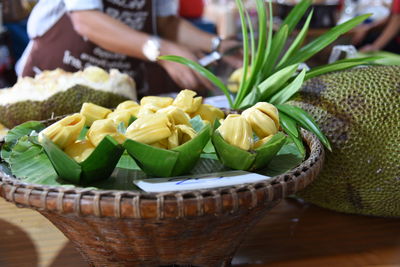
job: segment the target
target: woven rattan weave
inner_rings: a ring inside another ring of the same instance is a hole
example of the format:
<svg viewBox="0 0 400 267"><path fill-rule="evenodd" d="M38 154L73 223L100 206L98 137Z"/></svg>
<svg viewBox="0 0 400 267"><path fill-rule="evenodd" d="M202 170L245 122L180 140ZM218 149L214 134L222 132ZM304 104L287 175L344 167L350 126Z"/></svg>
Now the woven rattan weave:
<svg viewBox="0 0 400 267"><path fill-rule="evenodd" d="M265 182L211 190L206 190L160 193L156 194L125 191L104 191L81 188L67 189L60 187L51 187L24 183L20 180L0 172L0 196L22 207L29 207L37 210L46 217L68 237L91 266L157 266L170 265L201 266L227 266L248 230L283 198L304 188L318 175L324 161L324 150L316 137L308 132L303 132L303 137L309 151L307 158L299 167Z"/></svg>

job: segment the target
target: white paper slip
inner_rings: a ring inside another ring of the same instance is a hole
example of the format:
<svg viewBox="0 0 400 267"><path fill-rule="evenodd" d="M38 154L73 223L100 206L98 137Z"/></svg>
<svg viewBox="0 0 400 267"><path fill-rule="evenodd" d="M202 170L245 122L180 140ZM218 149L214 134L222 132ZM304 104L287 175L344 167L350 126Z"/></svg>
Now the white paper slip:
<svg viewBox="0 0 400 267"><path fill-rule="evenodd" d="M271 177L244 171L228 171L226 172L221 172L198 175L182 176L177 177L159 178L140 179L133 181L137 186L146 192L151 192L155 193L160 192L174 191L191 190L198 190L237 185L247 183L252 183L265 181L271 178Z"/></svg>

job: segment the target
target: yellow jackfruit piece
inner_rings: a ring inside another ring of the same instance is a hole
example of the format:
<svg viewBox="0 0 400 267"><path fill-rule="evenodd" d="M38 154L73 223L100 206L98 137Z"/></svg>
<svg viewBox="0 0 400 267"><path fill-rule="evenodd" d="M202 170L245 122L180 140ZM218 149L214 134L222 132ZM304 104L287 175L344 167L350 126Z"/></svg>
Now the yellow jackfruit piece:
<svg viewBox="0 0 400 267"><path fill-rule="evenodd" d="M255 149L262 146L263 145L269 141L273 136L274 135L269 135L271 136L268 136L262 139L260 139L253 144L253 149Z"/></svg>
<svg viewBox="0 0 400 267"><path fill-rule="evenodd" d="M150 103L149 103L140 107L139 111L138 112L136 117L138 118L152 114L156 113L161 107L155 105Z"/></svg>
<svg viewBox="0 0 400 267"><path fill-rule="evenodd" d="M192 127L185 125L177 125L175 126L178 131L178 135L179 145L183 144L191 140L192 139L196 136L196 132Z"/></svg>
<svg viewBox="0 0 400 267"><path fill-rule="evenodd" d="M172 126L166 114L150 114L139 118L132 123L127 129L126 134L125 132L126 137L139 142L147 144L152 144L169 137L171 133L170 127Z"/></svg>
<svg viewBox="0 0 400 267"><path fill-rule="evenodd" d="M125 127L128 127L131 116L131 114L125 110L123 110L117 111L117 110L113 112L109 114L108 113L107 119L109 119L113 120L116 125L118 125L122 122L124 123Z"/></svg>
<svg viewBox="0 0 400 267"><path fill-rule="evenodd" d="M253 133L250 125L246 119L240 115L236 114L230 114L222 123L218 130L224 140L228 143L232 145L240 148L247 151L252 147L253 139Z"/></svg>
<svg viewBox="0 0 400 267"><path fill-rule="evenodd" d="M161 109L160 109L155 113L162 113L167 115L170 121L176 125L180 124L189 125L190 125L190 121L189 123L190 118L188 114L186 113L181 109L177 107L173 106L168 106L168 107Z"/></svg>
<svg viewBox="0 0 400 267"><path fill-rule="evenodd" d="M39 135L39 142L42 142L43 136L44 135L51 140L62 149L63 149L76 141L85 124L85 117L77 112L76 114L70 115L42 130Z"/></svg>
<svg viewBox="0 0 400 267"><path fill-rule="evenodd" d="M125 101L119 104L116 108L116 110L124 110L133 108L138 107L140 107L140 105L136 102L132 100L129 100Z"/></svg>
<svg viewBox="0 0 400 267"><path fill-rule="evenodd" d="M80 113L81 114L86 118L86 124L87 126L91 126L94 121L106 118L108 114L112 112L112 110L96 105L92 103L84 103L82 106Z"/></svg>
<svg viewBox="0 0 400 267"><path fill-rule="evenodd" d="M179 135L178 130L175 126L174 128L171 132L171 134L168 138L167 140L168 142L168 149L172 149L178 146L179 146Z"/></svg>
<svg viewBox="0 0 400 267"><path fill-rule="evenodd" d="M181 91L180 92L175 99L172 104L172 105L182 109L184 112L189 113L189 114L197 111L200 106L202 102L202 97L195 97L197 93L191 90L186 89Z"/></svg>
<svg viewBox="0 0 400 267"><path fill-rule="evenodd" d="M192 116L190 117L194 117L198 115L204 120L208 121L211 123L212 123L216 120L223 119L225 116L224 112L218 108L211 105L205 104L201 104L198 110L190 115Z"/></svg>
<svg viewBox="0 0 400 267"><path fill-rule="evenodd" d="M273 119L277 128L279 129L280 125L279 118L279 112L277 108L273 105L269 103L265 102L259 102L253 106L255 108L261 111L267 115L272 119Z"/></svg>
<svg viewBox="0 0 400 267"><path fill-rule="evenodd" d="M117 131L117 127L113 120L109 119L104 119L102 120L97 120L93 123L88 132L87 135L88 138L93 145L96 146L102 141L104 137L108 135L115 139L119 144L121 144L125 141L126 137L124 135Z"/></svg>
<svg viewBox="0 0 400 267"><path fill-rule="evenodd" d="M89 66L83 70L82 75L85 78L90 81L98 83L102 82L106 82L108 81L110 77L108 73L108 72L101 68L94 66Z"/></svg>
<svg viewBox="0 0 400 267"><path fill-rule="evenodd" d="M242 116L248 121L251 126L251 127L258 137L261 139L270 135L273 135L277 133L279 128L278 127L275 122L271 117L260 110L254 107L252 107L242 112Z"/></svg>
<svg viewBox="0 0 400 267"><path fill-rule="evenodd" d="M79 163L82 162L88 158L93 151L94 151L95 147L89 140L79 140L74 143L68 146L64 149L65 153L71 157L76 161Z"/></svg>
<svg viewBox="0 0 400 267"><path fill-rule="evenodd" d="M168 106L172 104L173 100L173 98L169 97L150 96L149 96L145 96L147 97L143 97L140 101L140 105L143 106L147 104L151 104L160 107L158 108L163 108Z"/></svg>

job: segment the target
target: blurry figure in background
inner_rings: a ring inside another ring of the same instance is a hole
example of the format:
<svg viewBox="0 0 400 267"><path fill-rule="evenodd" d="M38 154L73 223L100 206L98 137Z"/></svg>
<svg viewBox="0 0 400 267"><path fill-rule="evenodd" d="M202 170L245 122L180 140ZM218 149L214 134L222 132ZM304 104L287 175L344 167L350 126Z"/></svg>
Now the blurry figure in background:
<svg viewBox="0 0 400 267"><path fill-rule="evenodd" d="M157 57L161 55L179 55L197 61L197 55L199 51L207 53L217 50L222 52L232 46L231 42L222 40L216 35L207 33L198 29L190 23L177 16L178 3L173 0L99 0L85 1L63 0L40 0L33 10L28 22L28 34L32 40L27 48L21 61L22 76L35 76L35 70L51 70L58 67L71 72L80 70L90 65L94 65L105 69L116 68L134 78L140 95L159 94L179 90L183 88L193 89L204 95L207 89L213 88L210 82L189 68L180 64L167 61L158 61Z"/></svg>
<svg viewBox="0 0 400 267"><path fill-rule="evenodd" d="M383 50L395 53L400 54L400 0L393 0L392 4L391 13L388 18L381 20L376 21L368 24L362 24L352 31L354 32L352 43L358 47L360 52L370 52L374 51Z"/></svg>
<svg viewBox="0 0 400 267"><path fill-rule="evenodd" d="M179 15L184 18L188 20L196 26L205 31L211 33L215 34L217 33L216 26L215 24L207 20L203 20L204 4L204 0L179 0Z"/></svg>
<svg viewBox="0 0 400 267"><path fill-rule="evenodd" d="M13 85L17 79L14 69L14 65L21 55L29 41L29 38L26 32L27 19L34 4L34 0L0 0L1 12L0 43L0 88L8 87Z"/></svg>

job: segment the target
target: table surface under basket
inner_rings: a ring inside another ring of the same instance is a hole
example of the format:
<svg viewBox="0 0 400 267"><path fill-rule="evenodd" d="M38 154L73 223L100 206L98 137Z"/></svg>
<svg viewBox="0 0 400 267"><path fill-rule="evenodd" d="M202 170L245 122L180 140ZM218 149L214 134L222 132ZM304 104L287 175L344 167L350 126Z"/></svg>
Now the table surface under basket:
<svg viewBox="0 0 400 267"><path fill-rule="evenodd" d="M380 266L391 267L400 266L400 219L375 218L338 213L294 200L287 199L281 203L267 214L249 233L233 259L233 266L257 266L287 267L331 266L350 267ZM70 267L84 267L88 266L63 235L43 217L38 213L29 209L20 209L0 198L0 267Z"/></svg>

